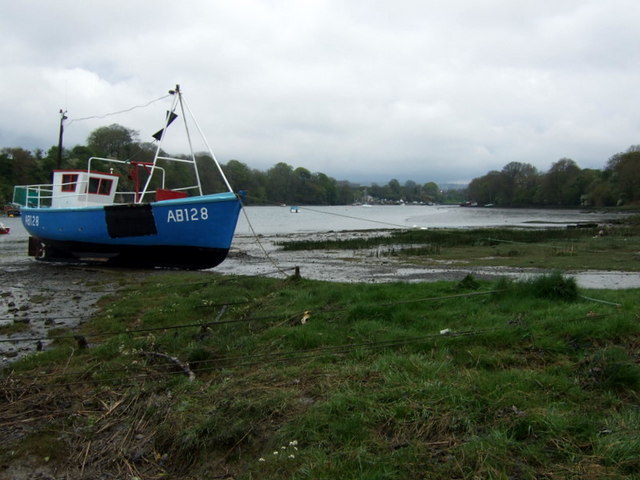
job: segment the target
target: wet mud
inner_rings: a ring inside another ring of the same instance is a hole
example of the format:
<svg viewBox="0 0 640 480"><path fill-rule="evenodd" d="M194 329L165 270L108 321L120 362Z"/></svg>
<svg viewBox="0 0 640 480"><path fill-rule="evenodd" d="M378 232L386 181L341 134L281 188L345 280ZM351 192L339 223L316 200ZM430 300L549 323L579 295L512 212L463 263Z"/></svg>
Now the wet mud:
<svg viewBox="0 0 640 480"><path fill-rule="evenodd" d="M58 329L72 329L89 320L95 311L98 300L113 289L105 275L89 268L77 266L48 264L26 259L10 262L2 262L0 277L0 366L4 366L17 358L46 348L50 342L50 333Z"/></svg>

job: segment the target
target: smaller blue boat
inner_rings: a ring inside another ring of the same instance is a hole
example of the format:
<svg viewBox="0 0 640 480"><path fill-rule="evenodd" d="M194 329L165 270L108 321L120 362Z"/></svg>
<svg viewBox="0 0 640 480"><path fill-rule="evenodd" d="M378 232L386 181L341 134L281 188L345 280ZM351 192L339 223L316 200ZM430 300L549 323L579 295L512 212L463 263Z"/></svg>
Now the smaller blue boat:
<svg viewBox="0 0 640 480"><path fill-rule="evenodd" d="M228 190L220 193L203 194L198 164L192 148L190 129L186 122L186 113L191 113L178 86L170 91L172 102L163 129L153 136L158 142L153 161L148 162L95 157L89 158L86 170L54 170L52 185L21 185L14 188L14 202L20 205L22 223L30 235L29 254L39 260L77 262L134 267L154 267L200 269L215 267L225 259L230 248L242 204L240 196L234 193L207 142L211 159ZM189 158L175 158L167 156L160 148L168 126L178 115L177 110L182 115L191 152ZM182 167L192 172L182 178L190 178L194 183L170 188L165 185L166 164L171 164L169 168ZM134 185L133 191L122 191L118 189L123 169L128 170L127 176ZM204 139L197 122L190 118Z"/></svg>

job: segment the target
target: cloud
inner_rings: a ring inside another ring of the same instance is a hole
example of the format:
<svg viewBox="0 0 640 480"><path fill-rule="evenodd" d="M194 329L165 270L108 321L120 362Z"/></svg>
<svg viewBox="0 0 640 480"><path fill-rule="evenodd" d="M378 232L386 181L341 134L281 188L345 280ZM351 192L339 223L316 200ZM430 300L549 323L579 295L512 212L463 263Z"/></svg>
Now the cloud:
<svg viewBox="0 0 640 480"><path fill-rule="evenodd" d="M602 168L610 156L637 142L640 118L633 101L640 74L637 23L640 18L640 4L627 0L562 0L533 2L497 0L395 1L280 0L231 2L198 0L178 5L169 1L55 2L36 0L5 5L0 23L4 35L0 53L3 64L4 119L0 120L0 145L47 149L57 142L58 109L65 108L72 119L118 111L162 96L179 82L220 160L238 159L253 168L264 169L282 161L345 180L386 182L391 178L431 181L468 180L513 161L529 163L544 171L562 156L572 158L583 168ZM113 122L138 130L143 140L156 130L164 108L155 104L147 110L135 110L130 117L71 122L66 131L66 145L82 144L91 130Z"/></svg>

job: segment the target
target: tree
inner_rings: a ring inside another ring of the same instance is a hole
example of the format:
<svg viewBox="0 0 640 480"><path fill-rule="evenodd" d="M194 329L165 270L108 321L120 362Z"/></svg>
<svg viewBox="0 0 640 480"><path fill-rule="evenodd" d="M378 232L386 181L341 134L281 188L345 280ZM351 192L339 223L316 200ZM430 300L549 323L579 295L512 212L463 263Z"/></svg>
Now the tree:
<svg viewBox="0 0 640 480"><path fill-rule="evenodd" d="M480 204L488 204L499 203L498 199L503 187L503 178L502 173L494 170L481 177L476 178L472 180L467 188L467 198Z"/></svg>
<svg viewBox="0 0 640 480"><path fill-rule="evenodd" d="M437 184L433 181L427 183L423 185L422 190L424 197L425 195L425 200L430 201L437 201L440 195L440 190Z"/></svg>
<svg viewBox="0 0 640 480"><path fill-rule="evenodd" d="M562 158L553 164L542 179L540 198L541 203L549 205L562 206L576 206L580 204L583 191L579 182L579 177L581 171L576 162L568 158Z"/></svg>
<svg viewBox="0 0 640 480"><path fill-rule="evenodd" d="M251 188L252 180L252 173L247 165L237 160L231 160L222 168L229 182L235 190L248 190Z"/></svg>
<svg viewBox="0 0 640 480"><path fill-rule="evenodd" d="M278 203L292 203L294 197L293 196L292 187L294 183L293 178L293 168L289 165L283 162L279 162L267 171L266 176L266 184L269 195L271 201Z"/></svg>
<svg viewBox="0 0 640 480"><path fill-rule="evenodd" d="M336 180L330 177L323 173L315 173L314 176L315 181L319 186L322 190L324 199L324 203L331 205L335 205L337 202L338 193Z"/></svg>
<svg viewBox="0 0 640 480"><path fill-rule="evenodd" d="M501 170L502 187L498 199L499 203L503 205L518 206L531 205L534 201L535 196L538 185L538 173L536 168L532 165L526 163L516 162L510 162Z"/></svg>
<svg viewBox="0 0 640 480"><path fill-rule="evenodd" d="M401 199L401 185L397 179L391 179L387 185L387 191L386 198L393 201L397 201Z"/></svg>
<svg viewBox="0 0 640 480"><path fill-rule="evenodd" d="M581 204L595 206L599 207L604 206L615 206L616 200L609 177L606 173L598 170L586 169L581 172L581 182L585 185L584 192Z"/></svg>
<svg viewBox="0 0 640 480"><path fill-rule="evenodd" d="M407 180L402 188L402 198L407 202L412 202L421 200L421 190L419 186L415 181L411 180Z"/></svg>
<svg viewBox="0 0 640 480"><path fill-rule="evenodd" d="M138 137L138 132L116 124L105 127L101 127L91 132L87 140L88 148L96 154L94 155L120 159L128 159L132 154L134 150L134 143Z"/></svg>
<svg viewBox="0 0 640 480"><path fill-rule="evenodd" d="M611 181L618 198L617 203L622 204L636 203L640 201L640 148L637 146L632 146L624 153L615 155L610 158L606 167L611 173Z"/></svg>

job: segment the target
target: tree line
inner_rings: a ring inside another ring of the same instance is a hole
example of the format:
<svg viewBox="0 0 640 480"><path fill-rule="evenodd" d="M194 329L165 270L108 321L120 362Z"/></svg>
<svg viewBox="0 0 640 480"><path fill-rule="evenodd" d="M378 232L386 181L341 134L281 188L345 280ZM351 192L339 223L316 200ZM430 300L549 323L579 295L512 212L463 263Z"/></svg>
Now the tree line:
<svg viewBox="0 0 640 480"><path fill-rule="evenodd" d="M231 160L221 166L234 190L247 190L249 204L260 205L280 204L325 205L344 205L356 202L392 204L403 203L459 203L465 200L483 205L491 204L499 206L605 206L640 203L640 146L632 146L626 152L613 155L602 170L580 168L575 161L565 158L556 161L547 172L539 172L533 165L517 162L508 163L501 171L493 171L472 180L466 189L451 189L443 191L435 182L420 184L410 180L401 184L396 178L383 185L374 184L365 186L333 178L325 174L280 162L265 171L257 170L238 160ZM85 169L87 158L94 156L146 161L152 161L156 146L152 143L138 141L138 132L116 124L95 129L88 137L86 144L63 150L60 156L57 145L45 152L39 149L31 151L20 148L4 148L0 150L0 203L11 202L13 186L40 183L50 183L51 171L56 168ZM223 181L210 168L201 170L201 180L206 193L224 190ZM174 165L166 167L167 186L180 184L184 173ZM212 161L208 154L197 154L196 159L199 164ZM128 183L127 172L121 171L121 183Z"/></svg>
<svg viewBox="0 0 640 480"><path fill-rule="evenodd" d="M471 181L466 190L467 200L483 205L490 204L513 207L528 206L549 206L560 207L589 206L599 207L608 206L635 205L640 204L640 146L631 146L627 151L613 155L607 162L604 170L592 169L581 169L573 159L563 158L553 163L547 172L539 172L532 164L513 162L506 164L501 171L492 171Z"/></svg>
<svg viewBox="0 0 640 480"><path fill-rule="evenodd" d="M243 190L247 192L247 203L255 205L297 204L308 205L343 205L358 202L390 203L411 202L434 202L457 201L463 197L461 191L442 192L434 181L422 185L409 180L402 185L395 178L385 186L373 185L365 187L348 181L338 180L320 172L313 172L303 167L294 167L281 161L265 171L250 168L247 164L234 159L220 166L235 191ZM53 146L46 152L39 150L30 151L20 148L4 148L0 150L0 202L5 203L11 201L14 185L50 183L52 170L56 168L73 169L85 169L87 159L93 156L133 160L143 162L153 160L156 144L138 141L138 132L119 125L114 124L94 130L88 137L86 144L63 150L60 156L58 146ZM223 182L213 168L200 168L200 179L206 193L225 190ZM173 163L165 165L167 186L184 184L186 172ZM199 167L212 160L209 154L195 154ZM121 173L120 185L126 188L131 185L124 169L116 173ZM63 159L58 166L59 158Z"/></svg>

